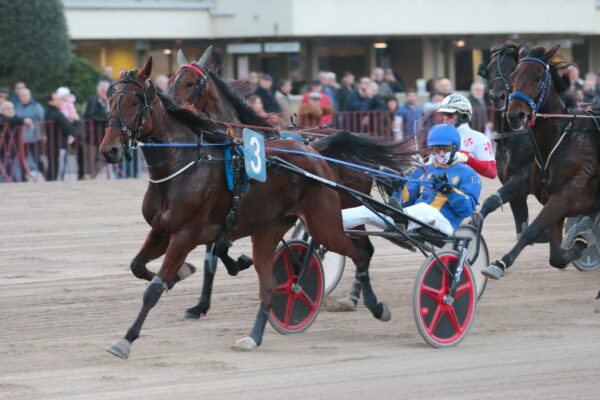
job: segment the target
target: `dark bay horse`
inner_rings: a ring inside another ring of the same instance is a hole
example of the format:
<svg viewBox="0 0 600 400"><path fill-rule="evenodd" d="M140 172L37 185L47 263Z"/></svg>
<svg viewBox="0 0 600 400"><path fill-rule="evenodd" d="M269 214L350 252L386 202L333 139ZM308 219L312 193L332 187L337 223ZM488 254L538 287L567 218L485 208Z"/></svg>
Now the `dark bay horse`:
<svg viewBox="0 0 600 400"><path fill-rule="evenodd" d="M257 130L264 128L266 133L272 135L273 131L264 118L257 115L237 92L237 84L230 84L221 79L211 66L212 45L210 46L197 61L189 61L180 49L177 55L179 67L177 73L170 79L169 94L176 99L193 105L200 115L213 120L227 123L246 124ZM326 157L338 159L343 158L354 163L372 166L381 166L401 171L409 167L414 154L418 153L417 148L425 149L425 135L420 136L416 142L414 136L395 143L373 140L364 141L359 135L345 134L325 137L311 142L310 146ZM330 166L337 182L366 194L370 194L373 184L373 178L368 175L360 173L346 167L331 162ZM186 317L196 319L209 310L211 294L216 269L216 265L205 263L203 289L197 305L187 310ZM237 272L238 268L232 265L232 260L227 254L228 247L218 245L216 254L222 260L229 271L233 270ZM363 149L358 155L343 153L345 146L340 146L340 140L357 148L364 144ZM360 205L354 198L341 194L342 209ZM340 131L331 129L311 129L303 132L315 135L330 135ZM370 242L367 236L366 241Z"/></svg>
<svg viewBox="0 0 600 400"><path fill-rule="evenodd" d="M145 319L165 291L194 271L184 260L197 245L210 243L216 240L232 203L232 196L225 183L224 148L232 142L214 130L220 126L203 119L186 109L176 108L171 101L157 94L149 79L152 71L151 57L139 71L123 72L111 92L109 121L100 151L108 163L120 162L129 146L134 142L170 143L175 142L200 143L200 148L144 148L144 156L149 166L150 179L161 183L149 183L142 206L143 216L151 227L145 242L130 266L136 276L151 281L144 293L142 305L137 318L124 337L106 349L116 356L127 358L133 341L138 338ZM368 268L373 249L361 241L346 236L343 231L340 202L337 192L308 179L270 168L266 182L252 181L240 203L235 224L225 234L225 239L234 240L248 235L252 239L254 263L259 279L260 307L250 335L237 341L236 347L243 350L251 350L260 345L275 289L272 266L276 246L298 217L302 217L311 236L331 250L351 258L359 270L365 304L377 319L388 321L391 315L387 306L377 300L370 283ZM278 152L278 150L292 150L317 154L314 150L299 141L289 140L265 141L267 158L275 155L315 175L331 180L335 177L325 161L301 155ZM156 274L146 269L146 263L165 254L160 270ZM358 154L363 148L357 148L353 151ZM348 145L344 152L351 153Z"/></svg>
<svg viewBox="0 0 600 400"><path fill-rule="evenodd" d="M558 72L566 65L552 61L559 48L536 47L521 53L519 62L512 75L512 87L507 114L510 127L514 130L521 130L527 126L531 127L533 138L535 161L532 180L533 193L544 206L539 215L525 230L511 251L482 271L488 278L497 279L503 276L506 269L512 265L524 247L531 243L547 228L550 242L550 265L561 269L580 256L587 243L583 237L576 236L570 248L564 252L561 248L564 217L591 213L597 209L599 196L600 177L598 123L588 118L575 118L579 113L565 104L559 94L567 90L567 84ZM537 113L560 114L572 114L572 118L536 118Z"/></svg>
<svg viewBox="0 0 600 400"><path fill-rule="evenodd" d="M506 115L506 110L511 89L511 75L518 63L519 51L523 45L510 41L504 43L491 45L491 59L485 70L481 75L488 81L489 96L494 112L494 124L497 130L495 138L496 144L496 152L495 156L498 176L503 185L498 191L486 199L481 206L480 213L485 217L508 201L515 221L517 239L528 224L528 213L527 198L531 191L531 178L534 156L534 148L529 129L514 131L510 128Z"/></svg>

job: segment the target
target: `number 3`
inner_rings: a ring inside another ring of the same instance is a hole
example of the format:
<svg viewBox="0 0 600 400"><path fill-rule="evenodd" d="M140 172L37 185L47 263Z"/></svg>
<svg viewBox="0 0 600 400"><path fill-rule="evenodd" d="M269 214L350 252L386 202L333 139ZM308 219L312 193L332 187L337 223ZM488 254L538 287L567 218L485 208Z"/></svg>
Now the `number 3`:
<svg viewBox="0 0 600 400"><path fill-rule="evenodd" d="M252 137L250 140L250 146L254 151L253 155L256 159L256 164L254 160L250 160L250 165L252 169L255 174L259 174L261 173L262 165L262 160L260 156L260 150L261 150L259 141L256 137Z"/></svg>

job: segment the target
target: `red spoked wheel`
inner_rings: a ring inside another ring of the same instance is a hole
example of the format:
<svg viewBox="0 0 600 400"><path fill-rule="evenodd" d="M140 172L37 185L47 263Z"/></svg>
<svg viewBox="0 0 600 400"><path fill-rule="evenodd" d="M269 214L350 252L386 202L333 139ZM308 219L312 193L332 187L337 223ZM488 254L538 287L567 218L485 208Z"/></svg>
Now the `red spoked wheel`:
<svg viewBox="0 0 600 400"><path fill-rule="evenodd" d="M432 255L425 262L421 268L415 283L413 308L415 321L420 334L428 344L437 348L454 346L460 342L468 333L474 318L476 309L477 296L473 273L466 261L453 299L448 298L449 291L459 258L459 254L454 251L446 250L436 254L444 266L440 265L439 261Z"/></svg>
<svg viewBox="0 0 600 400"><path fill-rule="evenodd" d="M273 298L271 310L269 314L269 322L279 333L286 334L298 333L306 330L315 321L320 309L324 295L324 272L319 257L313 252L305 272L300 281L298 281L302 261L308 249L308 243L301 240L294 239L287 242L287 246L280 244L275 254L274 260L273 271L276 288Z"/></svg>

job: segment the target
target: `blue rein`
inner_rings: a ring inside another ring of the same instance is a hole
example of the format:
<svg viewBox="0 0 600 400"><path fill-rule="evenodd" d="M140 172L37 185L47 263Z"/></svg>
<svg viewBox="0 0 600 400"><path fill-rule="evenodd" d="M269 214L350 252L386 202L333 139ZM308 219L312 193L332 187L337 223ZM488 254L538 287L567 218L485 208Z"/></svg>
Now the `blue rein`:
<svg viewBox="0 0 600 400"><path fill-rule="evenodd" d="M540 63L544 68L544 75L541 86L536 97L537 97L537 102L524 93L518 91L514 92L509 95L509 104L515 99L521 100L528 104L528 105L532 111L532 120L535 120L537 113L546 100L548 96L551 80L550 67L548 63L541 59L533 57L524 57L519 62L519 64L527 61Z"/></svg>

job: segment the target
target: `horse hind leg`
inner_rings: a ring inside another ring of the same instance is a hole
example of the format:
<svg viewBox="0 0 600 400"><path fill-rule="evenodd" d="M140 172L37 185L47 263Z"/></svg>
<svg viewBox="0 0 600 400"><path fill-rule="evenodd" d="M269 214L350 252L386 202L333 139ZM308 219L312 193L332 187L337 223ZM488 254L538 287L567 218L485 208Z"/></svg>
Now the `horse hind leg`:
<svg viewBox="0 0 600 400"><path fill-rule="evenodd" d="M240 256L237 261L232 258L228 255L229 248L233 245L233 241L219 241L214 244L214 252L218 257L224 264L227 270L229 275L236 276L240 272L248 268L253 265L253 260L249 257L245 255Z"/></svg>
<svg viewBox="0 0 600 400"><path fill-rule="evenodd" d="M338 208L329 205L336 205L335 201L323 201L319 200L311 204L320 204L319 208L314 206L310 208L310 212L306 213L304 218L308 230L311 235L317 242L322 244L331 251L350 257L356 265L357 269L356 277L362 287L363 299L365 306L370 310L374 317L382 321L387 321L391 319L391 312L386 304L378 301L371 285L368 269L373 252L373 247L369 242L359 238L350 238L344 234L342 222L342 216Z"/></svg>

